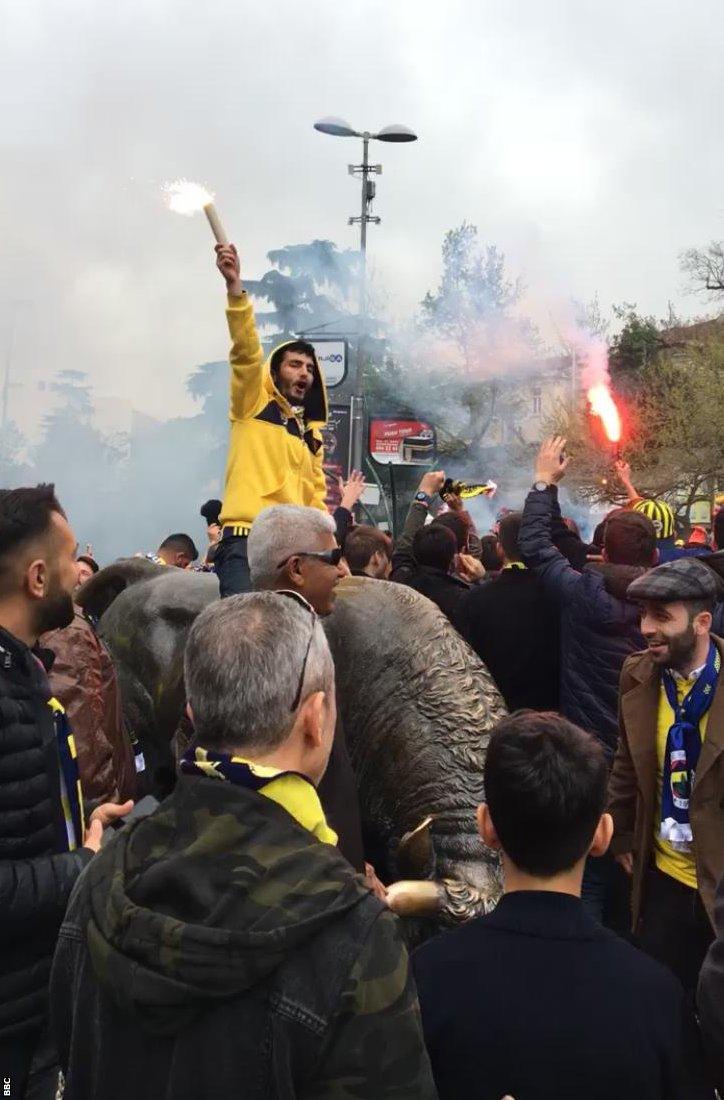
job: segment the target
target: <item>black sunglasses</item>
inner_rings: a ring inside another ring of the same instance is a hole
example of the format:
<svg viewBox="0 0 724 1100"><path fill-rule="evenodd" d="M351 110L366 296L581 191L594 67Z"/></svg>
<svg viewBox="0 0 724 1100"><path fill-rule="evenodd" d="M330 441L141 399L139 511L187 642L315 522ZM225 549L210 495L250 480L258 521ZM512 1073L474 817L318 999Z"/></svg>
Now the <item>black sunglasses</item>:
<svg viewBox="0 0 724 1100"><path fill-rule="evenodd" d="M314 637L318 616L307 600L298 593L292 590L278 590L277 594L293 599L299 605L311 615L312 619L311 630L304 657L297 689L290 709L290 713L294 713L297 709L301 701L301 698L309 655Z"/></svg>
<svg viewBox="0 0 724 1100"><path fill-rule="evenodd" d="M328 565L337 567L343 555L343 550L339 546L331 550L323 552L297 552L290 555L277 565L276 569L281 569L294 557L303 557L316 559Z"/></svg>

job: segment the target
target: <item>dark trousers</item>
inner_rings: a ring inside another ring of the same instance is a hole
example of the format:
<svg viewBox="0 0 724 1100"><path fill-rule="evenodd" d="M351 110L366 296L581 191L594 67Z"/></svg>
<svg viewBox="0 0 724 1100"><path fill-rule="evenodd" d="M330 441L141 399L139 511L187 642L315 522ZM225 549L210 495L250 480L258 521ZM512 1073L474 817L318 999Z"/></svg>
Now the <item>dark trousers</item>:
<svg viewBox="0 0 724 1100"><path fill-rule="evenodd" d="M648 870L644 886L643 902L637 934L638 943L643 950L673 971L681 982L690 1001L694 1001L699 974L707 951L714 938L714 932L698 892L653 867Z"/></svg>
<svg viewBox="0 0 724 1100"><path fill-rule="evenodd" d="M244 593L250 592L252 588L247 553L247 536L235 535L225 535L218 544L214 558L214 567L219 580L220 594L221 598Z"/></svg>

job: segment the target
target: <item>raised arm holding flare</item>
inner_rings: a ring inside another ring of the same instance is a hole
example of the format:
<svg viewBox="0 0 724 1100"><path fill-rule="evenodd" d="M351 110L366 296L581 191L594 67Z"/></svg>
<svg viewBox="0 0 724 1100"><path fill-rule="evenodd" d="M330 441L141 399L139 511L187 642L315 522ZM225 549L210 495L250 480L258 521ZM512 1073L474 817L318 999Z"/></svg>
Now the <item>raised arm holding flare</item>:
<svg viewBox="0 0 724 1100"><path fill-rule="evenodd" d="M230 435L221 523L222 535L215 561L222 597L251 590L245 541L254 518L265 508L275 504L298 504L325 509L322 429L327 419L327 398L323 377L312 345L302 340L280 344L266 360L257 334L252 305L242 284L237 247L216 245L217 266L226 283L228 296L227 319L231 336Z"/></svg>

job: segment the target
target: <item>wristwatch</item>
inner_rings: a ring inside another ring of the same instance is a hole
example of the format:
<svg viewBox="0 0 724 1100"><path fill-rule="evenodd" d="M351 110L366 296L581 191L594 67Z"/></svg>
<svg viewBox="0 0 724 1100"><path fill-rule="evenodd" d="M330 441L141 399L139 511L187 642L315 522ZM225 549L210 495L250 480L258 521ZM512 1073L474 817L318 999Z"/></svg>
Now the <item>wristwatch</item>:
<svg viewBox="0 0 724 1100"><path fill-rule="evenodd" d="M534 482L532 488L536 491L540 492L545 491L549 488L549 482L538 480Z"/></svg>
<svg viewBox="0 0 724 1100"><path fill-rule="evenodd" d="M432 502L432 497L428 494L421 490L416 493L414 500L418 503L423 504L424 506L429 508Z"/></svg>

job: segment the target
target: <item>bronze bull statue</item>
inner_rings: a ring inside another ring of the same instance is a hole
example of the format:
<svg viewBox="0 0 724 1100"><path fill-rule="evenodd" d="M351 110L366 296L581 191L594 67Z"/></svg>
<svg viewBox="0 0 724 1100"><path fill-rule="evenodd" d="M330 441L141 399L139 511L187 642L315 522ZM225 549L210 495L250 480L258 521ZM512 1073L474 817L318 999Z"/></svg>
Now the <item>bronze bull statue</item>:
<svg viewBox="0 0 724 1100"><path fill-rule="evenodd" d="M500 891L497 856L483 846L476 832L475 807L483 798L483 768L490 729L506 710L489 673L433 603L406 586L363 578L349 578L339 585L335 611L323 622L335 660L338 702L358 782L365 835L382 876L390 882L390 903L397 913L455 921L492 907ZM94 576L79 593L85 609L101 615L99 629L117 665L125 713L145 752L149 771L171 766L170 741L184 709L182 658L186 637L196 615L219 594L215 577L167 569L150 563L120 562Z"/></svg>

